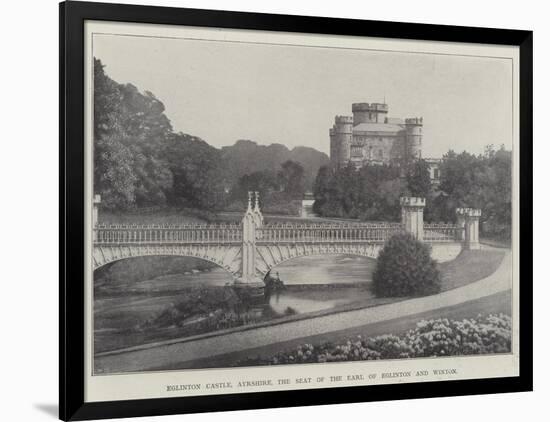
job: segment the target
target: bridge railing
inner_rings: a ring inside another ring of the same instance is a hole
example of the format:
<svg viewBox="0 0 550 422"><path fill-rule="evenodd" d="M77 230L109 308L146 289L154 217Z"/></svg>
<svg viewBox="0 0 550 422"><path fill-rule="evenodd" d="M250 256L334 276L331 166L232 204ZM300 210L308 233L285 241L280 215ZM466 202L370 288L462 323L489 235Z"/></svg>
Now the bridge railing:
<svg viewBox="0 0 550 422"><path fill-rule="evenodd" d="M242 242L242 228L238 225L222 225L150 225L146 226L130 225L103 225L97 226L94 230L94 243L99 244L141 244L145 243L180 244L233 244Z"/></svg>
<svg viewBox="0 0 550 422"><path fill-rule="evenodd" d="M462 240L464 237L464 228L456 224L438 223L424 223L424 241L433 242L456 242Z"/></svg>
<svg viewBox="0 0 550 422"><path fill-rule="evenodd" d="M94 230L94 244L130 244L151 243L174 244L237 244L242 242L243 238L242 226L235 224L198 224L194 225L98 225ZM282 223L266 225L256 230L256 238L258 243L344 243L365 242L382 243L395 234L404 232L403 226L399 223L364 223L296 224ZM464 228L455 224L437 223L435 224L424 224L424 235L423 240L429 242L452 242L464 240Z"/></svg>
<svg viewBox="0 0 550 422"><path fill-rule="evenodd" d="M339 224L283 225L269 225L259 229L257 237L259 243L342 243L367 242L382 243L395 234L403 231L402 226L398 223L384 223L378 224L368 223L362 224Z"/></svg>

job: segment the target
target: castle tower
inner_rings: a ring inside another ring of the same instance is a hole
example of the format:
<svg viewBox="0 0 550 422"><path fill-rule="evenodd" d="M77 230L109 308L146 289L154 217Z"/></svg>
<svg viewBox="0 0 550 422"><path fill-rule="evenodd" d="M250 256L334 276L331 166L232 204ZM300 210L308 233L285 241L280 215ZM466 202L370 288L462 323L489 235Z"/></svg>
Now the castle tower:
<svg viewBox="0 0 550 422"><path fill-rule="evenodd" d="M405 119L406 131L406 147L405 149L407 162L422 158L422 133L423 119L415 117L416 118L409 118Z"/></svg>
<svg viewBox="0 0 550 422"><path fill-rule="evenodd" d="M329 131L331 144L330 146L331 158L331 164L336 167L346 166L350 159L350 147L352 139L352 134L353 118L350 116L336 116L333 128Z"/></svg>
<svg viewBox="0 0 550 422"><path fill-rule="evenodd" d="M352 103L353 121L353 125L355 126L362 123L385 123L386 118L388 113L388 107L386 104L378 103Z"/></svg>

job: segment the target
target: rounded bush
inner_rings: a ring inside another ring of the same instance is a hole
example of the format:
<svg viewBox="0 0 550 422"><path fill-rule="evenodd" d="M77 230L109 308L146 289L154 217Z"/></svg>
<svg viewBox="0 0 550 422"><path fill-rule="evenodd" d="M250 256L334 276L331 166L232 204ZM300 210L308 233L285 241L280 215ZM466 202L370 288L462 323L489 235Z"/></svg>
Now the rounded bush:
<svg viewBox="0 0 550 422"><path fill-rule="evenodd" d="M389 239L379 254L375 271L373 275L374 289L376 295L384 297L415 296L434 294L440 291L441 285L441 277L435 261L431 257L431 250L429 246L417 240L411 234L397 234Z"/></svg>

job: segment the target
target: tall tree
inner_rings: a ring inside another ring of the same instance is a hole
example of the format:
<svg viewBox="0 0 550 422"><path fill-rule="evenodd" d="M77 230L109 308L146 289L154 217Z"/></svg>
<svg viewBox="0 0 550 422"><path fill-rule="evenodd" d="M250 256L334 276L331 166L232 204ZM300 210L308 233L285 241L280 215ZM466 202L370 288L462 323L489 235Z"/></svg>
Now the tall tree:
<svg viewBox="0 0 550 422"><path fill-rule="evenodd" d="M104 67L99 60L94 59L94 191L101 194L104 206L111 209L126 208L134 204L136 192L136 185L138 178L134 170L134 159L131 149L127 146L129 142L127 133L125 129L121 112L123 97L116 82L107 77L104 71Z"/></svg>
<svg viewBox="0 0 550 422"><path fill-rule="evenodd" d="M150 92L140 93L136 87L130 84L123 85L117 83L108 77L101 62L94 58L94 162L95 190L102 195L104 205L109 208L119 209L140 206L164 204L166 198L166 194L172 187L172 175L166 164L165 155L166 141L171 134L172 129L169 120L164 114L164 105Z"/></svg>
<svg viewBox="0 0 550 422"><path fill-rule="evenodd" d="M287 160L282 164L277 176L283 192L290 197L295 199L303 196L305 189L305 179L303 166L299 163L291 160Z"/></svg>
<svg viewBox="0 0 550 422"><path fill-rule="evenodd" d="M173 175L173 188L169 195L169 200L173 205L204 209L216 209L224 202L225 191L219 164L220 158L220 151L211 146L201 139L187 134L178 133L173 135L167 140L165 149L169 168Z"/></svg>
<svg viewBox="0 0 550 422"><path fill-rule="evenodd" d="M430 196L431 190L431 181L429 167L428 163L424 160L420 159L411 164L407 173L407 186L410 193L413 196L426 198Z"/></svg>

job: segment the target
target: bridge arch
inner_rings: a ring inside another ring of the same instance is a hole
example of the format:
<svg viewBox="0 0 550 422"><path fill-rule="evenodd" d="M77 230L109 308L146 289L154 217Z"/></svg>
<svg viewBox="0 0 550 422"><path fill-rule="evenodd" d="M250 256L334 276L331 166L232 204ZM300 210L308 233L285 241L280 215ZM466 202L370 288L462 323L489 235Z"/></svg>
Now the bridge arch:
<svg viewBox="0 0 550 422"><path fill-rule="evenodd" d="M257 246L258 257L256 270L264 277L273 268L285 262L290 260L308 256L335 255L346 255L366 257L373 259L377 259L379 252L384 244L299 244L277 245L267 245Z"/></svg>
<svg viewBox="0 0 550 422"><path fill-rule="evenodd" d="M169 246L159 245L95 245L93 249L93 267L94 271L108 264L126 259L151 256L172 256L198 258L213 263L229 272L233 277L239 277L240 271L241 249L236 246L227 246L173 245Z"/></svg>

